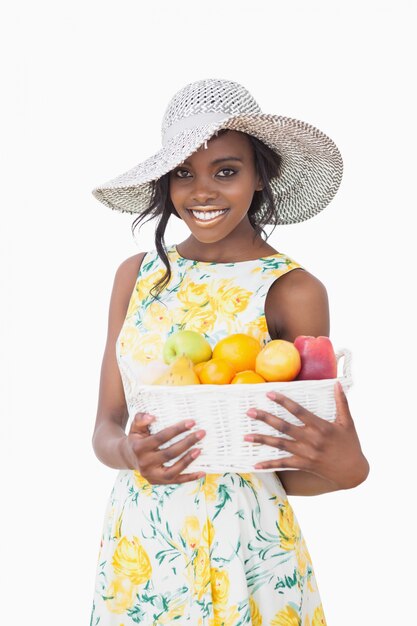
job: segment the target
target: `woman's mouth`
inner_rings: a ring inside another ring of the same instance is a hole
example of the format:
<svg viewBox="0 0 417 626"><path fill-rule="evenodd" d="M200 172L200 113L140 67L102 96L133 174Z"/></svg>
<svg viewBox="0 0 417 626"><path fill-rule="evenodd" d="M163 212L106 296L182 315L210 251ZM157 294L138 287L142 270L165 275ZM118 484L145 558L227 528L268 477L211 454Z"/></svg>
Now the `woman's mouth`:
<svg viewBox="0 0 417 626"><path fill-rule="evenodd" d="M188 209L188 210L195 220L197 222L200 224L207 223L211 224L218 221L227 213L229 209L225 208L227 209L223 209L209 210L205 209L204 211L200 210L192 209Z"/></svg>

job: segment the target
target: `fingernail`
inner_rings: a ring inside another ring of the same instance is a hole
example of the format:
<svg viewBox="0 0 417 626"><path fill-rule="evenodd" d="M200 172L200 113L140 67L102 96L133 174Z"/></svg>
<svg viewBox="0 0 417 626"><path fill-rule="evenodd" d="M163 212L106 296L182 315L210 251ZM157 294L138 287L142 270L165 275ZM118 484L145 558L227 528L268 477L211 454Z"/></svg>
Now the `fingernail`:
<svg viewBox="0 0 417 626"><path fill-rule="evenodd" d="M244 438L244 440L248 441L252 441L254 440L254 436L252 435L245 435Z"/></svg>
<svg viewBox="0 0 417 626"><path fill-rule="evenodd" d="M273 400L277 399L277 394L274 392L269 392L265 395L268 395L266 396Z"/></svg>
<svg viewBox="0 0 417 626"><path fill-rule="evenodd" d="M272 399L279 402L283 400L285 396L282 394L278 392L268 392L266 395L271 399Z"/></svg>
<svg viewBox="0 0 417 626"><path fill-rule="evenodd" d="M150 423L152 420L153 418L154 417L148 414L145 414L143 417L143 422L146 423Z"/></svg>
<svg viewBox="0 0 417 626"><path fill-rule="evenodd" d="M186 422L185 421L185 426L188 428L190 428L195 425L195 421L191 420Z"/></svg>
<svg viewBox="0 0 417 626"><path fill-rule="evenodd" d="M196 458L200 453L201 451L198 449L191 451L191 456L192 458Z"/></svg>
<svg viewBox="0 0 417 626"><path fill-rule="evenodd" d="M250 409L247 411L247 415L250 417L256 417L257 415L257 411L254 409Z"/></svg>

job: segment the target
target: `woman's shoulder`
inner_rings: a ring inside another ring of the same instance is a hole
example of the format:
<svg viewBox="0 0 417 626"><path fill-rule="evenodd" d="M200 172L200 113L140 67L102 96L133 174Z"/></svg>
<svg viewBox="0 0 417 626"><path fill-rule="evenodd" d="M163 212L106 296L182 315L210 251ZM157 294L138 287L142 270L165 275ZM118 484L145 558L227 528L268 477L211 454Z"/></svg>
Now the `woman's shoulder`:
<svg viewBox="0 0 417 626"><path fill-rule="evenodd" d="M277 337L286 338L293 334L310 334L316 336L324 334L329 322L329 307L327 291L321 280L302 267L297 267L283 274L271 286L265 308L265 314Z"/></svg>
<svg viewBox="0 0 417 626"><path fill-rule="evenodd" d="M280 293L280 297L305 297L314 293L326 291L325 287L321 280L306 269L301 265L294 261L287 255L282 255L293 264L293 267L282 275L279 279L272 284L272 291Z"/></svg>
<svg viewBox="0 0 417 626"><path fill-rule="evenodd" d="M114 282L114 290L117 295L122 301L129 301L131 294L136 283L143 260L147 253L148 252L140 252L127 258L120 263L116 271Z"/></svg>
<svg viewBox="0 0 417 626"><path fill-rule="evenodd" d="M121 280L126 281L124 280L130 281L134 278L136 279L140 269L143 260L147 253L146 251L144 252L140 252L127 258L121 262L116 273L120 275Z"/></svg>

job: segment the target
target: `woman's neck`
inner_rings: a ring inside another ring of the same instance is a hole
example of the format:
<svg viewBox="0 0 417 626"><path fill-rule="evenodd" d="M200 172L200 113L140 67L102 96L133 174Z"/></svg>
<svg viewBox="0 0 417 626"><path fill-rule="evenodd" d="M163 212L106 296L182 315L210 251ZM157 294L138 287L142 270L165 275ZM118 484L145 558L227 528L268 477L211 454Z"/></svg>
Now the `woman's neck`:
<svg viewBox="0 0 417 626"><path fill-rule="evenodd" d="M247 238L243 240L241 238L233 240L229 238L217 242L209 243L200 242L192 234L188 238L176 246L179 255L194 260L204 262L214 262L221 263L245 261L277 253L275 249L263 240L260 236Z"/></svg>

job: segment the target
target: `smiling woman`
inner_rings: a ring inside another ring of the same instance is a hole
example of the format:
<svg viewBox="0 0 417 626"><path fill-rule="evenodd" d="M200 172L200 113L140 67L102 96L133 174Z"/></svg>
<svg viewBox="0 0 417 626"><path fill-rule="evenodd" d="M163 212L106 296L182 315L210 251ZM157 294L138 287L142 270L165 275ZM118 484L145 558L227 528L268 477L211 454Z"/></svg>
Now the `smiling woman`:
<svg viewBox="0 0 417 626"><path fill-rule="evenodd" d="M300 406L281 397L273 398L299 417L304 426L289 431L292 441L279 436L287 426L256 406L254 417L275 427L277 434L253 443L290 450L292 456L263 463L268 472L206 474L194 471L191 465L201 451L194 445L208 434L191 419L177 422L152 435L148 425L159 417L134 410L137 385L157 380L158 368L167 368L163 361L163 346L177 330L190 330L202 334L212 348L232 333L246 333L263 345L276 337L293 341L297 335L329 335L329 308L325 286L292 258L268 245L262 226L298 222L314 216L328 204L339 186L342 168L340 154L333 142L319 130L299 120L264 114L247 90L235 82L209 79L188 85L174 96L163 119L163 146L158 153L124 174L93 190L96 197L111 208L139 214L138 221L159 216L155 234L155 248L125 260L117 270L110 305L108 341L103 359L98 410L93 438L94 451L101 462L120 470L108 502L99 555L91 623L107 626L138 623L148 626L175 622L206 625L272 624L276 626L322 626L326 623L312 564L302 532L286 495L293 493L314 494L353 487L366 478L367 467L342 390L335 390L339 418L330 425ZM164 233L171 214L184 221L191 233L185 241L165 247Z"/></svg>
<svg viewBox="0 0 417 626"><path fill-rule="evenodd" d="M241 132L224 129L217 132L211 140L205 143L193 154L175 169L154 181L152 190L153 198L149 205L132 224L132 231L145 219L160 218L156 231L155 245L167 271L154 286L153 292L156 296L169 282L171 275L171 267L162 242L170 215L183 219L193 233L197 226L201 227L199 237L189 239L190 252L184 251L184 255L204 261L214 260L226 262L228 258L235 260L236 254L223 249L204 249L204 243L213 244L218 236L217 230L215 237L209 227L218 225L228 238L225 242L231 249L240 250L245 256L240 260L277 252L261 238L266 235L263 226L277 221L277 213L273 207L273 198L270 180L280 174L281 156L255 137ZM237 240L238 235L253 237L251 248L255 247L255 253L248 251L246 244L242 247ZM262 205L268 207L264 213L259 212Z"/></svg>
<svg viewBox="0 0 417 626"><path fill-rule="evenodd" d="M226 131L208 142L207 148L203 147L198 150L182 165L170 173L170 193L171 201L179 217L188 224L192 233L197 227L202 229L198 236L200 254L204 254L204 244L222 240L223 244L232 246L240 237L245 238L254 232L247 215L255 192L262 190L262 180L256 170L252 146L247 136L235 131ZM213 259L200 259L205 260L219 259L212 247L209 252Z"/></svg>

